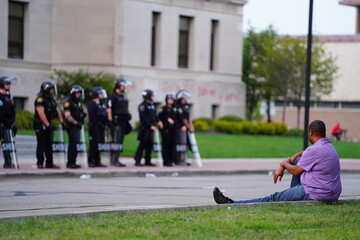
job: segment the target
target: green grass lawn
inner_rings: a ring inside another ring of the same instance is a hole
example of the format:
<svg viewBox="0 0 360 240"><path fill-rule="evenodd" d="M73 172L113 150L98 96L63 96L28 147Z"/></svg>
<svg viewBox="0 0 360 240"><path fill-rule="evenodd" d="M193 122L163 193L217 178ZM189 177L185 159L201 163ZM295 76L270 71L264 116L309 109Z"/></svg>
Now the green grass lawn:
<svg viewBox="0 0 360 240"><path fill-rule="evenodd" d="M297 152L301 151L303 146L303 138L280 136L264 136L242 135L218 134L197 134L196 136L200 152L202 158L282 158L290 156ZM333 141L334 145L338 152L340 158L360 158L360 144L340 141ZM133 156L136 150L138 144L136 132L133 132L125 137L123 156ZM21 130L17 134L28 135L34 135L34 131L30 130L25 131Z"/></svg>
<svg viewBox="0 0 360 240"><path fill-rule="evenodd" d="M260 205L241 207L218 206L188 210L151 211L139 212L132 211L109 214L101 214L88 217L52 217L9 221L0 223L1 239L59 239L136 239L191 239L360 239L360 201L333 205L328 205L320 203L295 205L285 203Z"/></svg>

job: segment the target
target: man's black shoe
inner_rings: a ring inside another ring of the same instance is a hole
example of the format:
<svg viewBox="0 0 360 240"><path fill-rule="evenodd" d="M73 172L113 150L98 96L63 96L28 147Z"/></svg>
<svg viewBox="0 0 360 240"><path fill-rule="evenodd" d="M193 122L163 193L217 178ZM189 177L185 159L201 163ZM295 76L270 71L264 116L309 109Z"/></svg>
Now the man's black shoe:
<svg viewBox="0 0 360 240"><path fill-rule="evenodd" d="M172 163L165 163L164 166L168 167L172 167L173 166Z"/></svg>
<svg viewBox="0 0 360 240"><path fill-rule="evenodd" d="M136 161L135 166L145 166L139 162L137 162Z"/></svg>
<svg viewBox="0 0 360 240"><path fill-rule="evenodd" d="M60 167L54 164L50 165L46 165L45 168L52 169L59 169Z"/></svg>
<svg viewBox="0 0 360 240"><path fill-rule="evenodd" d="M233 204L234 202L233 200L229 198L224 196L220 191L218 188L219 187L215 187L213 191L213 195L214 199L217 204Z"/></svg>
<svg viewBox="0 0 360 240"><path fill-rule="evenodd" d="M115 164L112 164L112 166L121 167L126 167L126 165L120 162L116 162Z"/></svg>
<svg viewBox="0 0 360 240"><path fill-rule="evenodd" d="M74 169L81 168L81 166L76 164L72 164L74 165L67 165L67 169L68 168Z"/></svg>
<svg viewBox="0 0 360 240"><path fill-rule="evenodd" d="M88 163L88 165L90 168L94 168L95 166L95 164L91 162L92 163Z"/></svg>
<svg viewBox="0 0 360 240"><path fill-rule="evenodd" d="M101 163L94 165L97 167L106 167L108 166Z"/></svg>
<svg viewBox="0 0 360 240"><path fill-rule="evenodd" d="M157 165L155 164L154 164L150 162L151 163L145 163L145 166L152 166L153 167Z"/></svg>
<svg viewBox="0 0 360 240"><path fill-rule="evenodd" d="M44 169L44 166L39 164L37 164L37 168L40 169Z"/></svg>

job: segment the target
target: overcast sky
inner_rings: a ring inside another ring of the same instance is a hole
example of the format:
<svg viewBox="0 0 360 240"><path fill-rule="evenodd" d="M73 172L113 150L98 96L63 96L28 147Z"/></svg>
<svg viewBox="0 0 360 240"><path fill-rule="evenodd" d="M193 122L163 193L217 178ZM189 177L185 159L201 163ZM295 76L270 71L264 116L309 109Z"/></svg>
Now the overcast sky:
<svg viewBox="0 0 360 240"><path fill-rule="evenodd" d="M254 27L256 31L263 30L267 28L271 24L277 32L278 34L301 35L307 34L308 30L309 4L310 0L248 0L248 2L244 8L244 31L248 30L250 26ZM355 7L340 5L338 0L314 0L313 21L313 34L330 35L353 34L355 33L355 25L356 11Z"/></svg>

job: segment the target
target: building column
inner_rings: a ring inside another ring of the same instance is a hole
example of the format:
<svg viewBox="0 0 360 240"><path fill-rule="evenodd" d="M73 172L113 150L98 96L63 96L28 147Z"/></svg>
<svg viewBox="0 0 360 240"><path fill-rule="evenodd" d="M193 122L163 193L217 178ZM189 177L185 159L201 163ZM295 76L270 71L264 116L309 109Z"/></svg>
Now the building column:
<svg viewBox="0 0 360 240"><path fill-rule="evenodd" d="M0 0L0 59L7 59L8 49L8 2L10 1L6 0Z"/></svg>

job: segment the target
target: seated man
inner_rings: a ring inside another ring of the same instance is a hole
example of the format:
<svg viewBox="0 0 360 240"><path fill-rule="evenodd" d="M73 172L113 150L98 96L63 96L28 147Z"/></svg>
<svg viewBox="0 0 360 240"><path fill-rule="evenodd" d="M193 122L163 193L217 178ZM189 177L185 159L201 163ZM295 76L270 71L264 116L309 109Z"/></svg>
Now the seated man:
<svg viewBox="0 0 360 240"><path fill-rule="evenodd" d="M285 169L296 177L293 179L291 187L284 191L275 193L265 197L248 200L243 200L235 201L223 195L217 187L214 188L213 194L215 202L219 204L240 203L268 202L277 201L290 201L313 200L318 200L330 203L336 202L341 194L342 188L340 177L340 164L338 155L330 140L326 137L326 128L324 123L319 120L314 120L309 126L309 140L313 145L309 147L304 151L296 154L290 158L281 162L279 167L274 174L274 182L275 184L282 179ZM300 181L295 179L300 176ZM295 160L298 160L297 164Z"/></svg>

